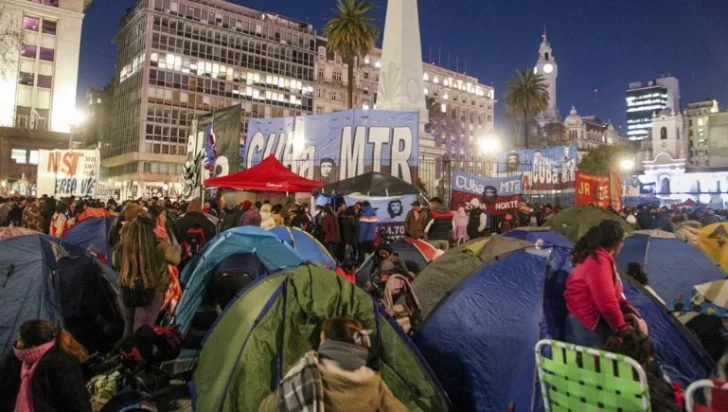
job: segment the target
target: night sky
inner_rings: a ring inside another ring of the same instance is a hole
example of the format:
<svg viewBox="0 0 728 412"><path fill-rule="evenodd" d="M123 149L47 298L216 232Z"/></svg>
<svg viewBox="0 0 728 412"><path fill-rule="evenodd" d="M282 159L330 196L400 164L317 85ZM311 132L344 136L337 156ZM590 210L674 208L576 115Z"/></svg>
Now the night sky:
<svg viewBox="0 0 728 412"><path fill-rule="evenodd" d="M595 115L621 126L625 123L625 90L630 82L651 80L663 74L675 75L680 81L682 107L689 102L707 97L718 99L723 109L728 106L728 0L553 0L549 1L517 0L419 0L423 58L455 70L458 59L460 70L468 73L479 78L480 82L495 86L497 100L496 127L504 138L508 138L503 101L504 85L517 68L532 68L535 64L541 34L545 25L559 66L558 105L563 117L574 104L581 115ZM104 86L114 74L115 46L112 41L123 13L136 0L94 0L87 11L83 28L78 96L80 103L88 87ZM239 4L312 23L320 33L325 22L333 13L335 0L235 0ZM375 0L377 21L383 29L386 0Z"/></svg>

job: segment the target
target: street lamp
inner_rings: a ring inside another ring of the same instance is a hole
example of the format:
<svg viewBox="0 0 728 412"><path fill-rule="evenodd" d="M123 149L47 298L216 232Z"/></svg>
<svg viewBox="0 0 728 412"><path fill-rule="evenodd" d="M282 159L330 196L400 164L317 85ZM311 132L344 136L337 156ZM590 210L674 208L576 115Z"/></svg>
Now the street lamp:
<svg viewBox="0 0 728 412"><path fill-rule="evenodd" d="M69 150L73 150L74 131L86 120L86 116L84 112L80 110L75 110L73 113L69 123L70 124L69 143Z"/></svg>
<svg viewBox="0 0 728 412"><path fill-rule="evenodd" d="M620 168L624 171L628 172L633 170L635 163L632 159L624 159L620 161Z"/></svg>
<svg viewBox="0 0 728 412"><path fill-rule="evenodd" d="M495 136L491 135L480 138L478 144L479 144L480 152L485 155L486 161L490 160L493 166L493 168L485 175L490 175L495 173L495 162L493 159L501 149L501 144L500 140Z"/></svg>

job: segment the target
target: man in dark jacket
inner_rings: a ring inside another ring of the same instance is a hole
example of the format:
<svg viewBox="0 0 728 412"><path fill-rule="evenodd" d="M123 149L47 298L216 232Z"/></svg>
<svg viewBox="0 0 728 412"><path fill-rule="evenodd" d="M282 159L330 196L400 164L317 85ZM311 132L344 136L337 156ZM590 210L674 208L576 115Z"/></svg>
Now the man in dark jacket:
<svg viewBox="0 0 728 412"><path fill-rule="evenodd" d="M242 213L240 208L239 208L235 199L230 193L223 196L223 212L218 224L218 234L238 226Z"/></svg>
<svg viewBox="0 0 728 412"><path fill-rule="evenodd" d="M405 236L416 239L420 239L424 238L425 232L425 226L427 219L426 213L421 209L421 205L419 201L416 201L411 204L413 208L408 213L405 219Z"/></svg>
<svg viewBox="0 0 728 412"><path fill-rule="evenodd" d="M431 217L425 229L428 242L434 247L444 251L449 250L449 246L451 235L456 230L452 212L443 204L440 198L436 197L431 200Z"/></svg>

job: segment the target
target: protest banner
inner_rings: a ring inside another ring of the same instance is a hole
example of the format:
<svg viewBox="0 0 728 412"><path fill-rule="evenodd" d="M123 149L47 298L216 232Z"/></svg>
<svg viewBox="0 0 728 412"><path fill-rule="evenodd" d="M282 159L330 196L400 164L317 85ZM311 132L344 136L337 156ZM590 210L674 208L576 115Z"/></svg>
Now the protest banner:
<svg viewBox="0 0 728 412"><path fill-rule="evenodd" d="M576 144L564 146L554 146L537 149L521 149L504 152L498 157L498 176L510 176L522 174L524 189L531 192L573 189L576 178L576 172L578 160L578 152Z"/></svg>
<svg viewBox="0 0 728 412"><path fill-rule="evenodd" d="M95 197L100 165L100 155L98 150L40 150L37 177L37 194L59 197Z"/></svg>
<svg viewBox="0 0 728 412"><path fill-rule="evenodd" d="M512 210L517 208L519 203L523 201L523 177L520 173L507 177L483 177L474 175L461 171L456 170L452 172L451 187L451 205L453 209L470 202L474 199L478 199L483 206L486 213L493 215L500 215L505 214Z"/></svg>
<svg viewBox="0 0 728 412"><path fill-rule="evenodd" d="M588 205L592 204L605 209L610 206L609 187L610 182L608 177L597 176L577 171L576 174L576 205Z"/></svg>

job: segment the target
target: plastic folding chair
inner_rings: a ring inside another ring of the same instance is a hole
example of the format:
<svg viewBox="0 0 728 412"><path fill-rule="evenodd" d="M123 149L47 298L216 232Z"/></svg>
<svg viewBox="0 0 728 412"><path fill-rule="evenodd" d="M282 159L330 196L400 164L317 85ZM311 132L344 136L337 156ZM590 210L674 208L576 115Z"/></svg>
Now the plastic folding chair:
<svg viewBox="0 0 728 412"><path fill-rule="evenodd" d="M721 381L714 381L705 379L694 382L688 386L685 394L686 408L687 412L728 412L728 383ZM696 402L696 394L701 393L710 393L708 405Z"/></svg>
<svg viewBox="0 0 728 412"><path fill-rule="evenodd" d="M572 344L551 340L540 340L535 347L536 361L545 410L559 412L580 412L601 411L642 412L651 410L646 373L637 362L627 356L592 349Z"/></svg>

